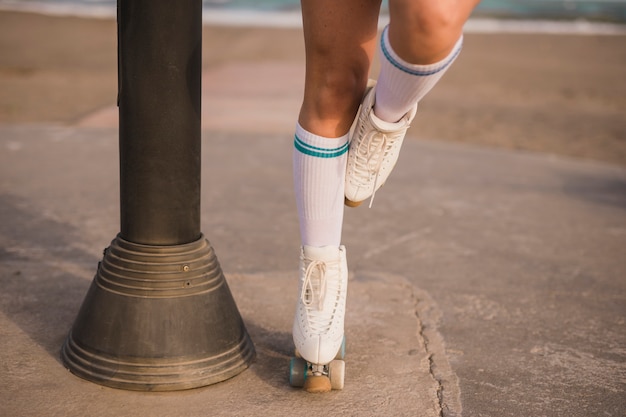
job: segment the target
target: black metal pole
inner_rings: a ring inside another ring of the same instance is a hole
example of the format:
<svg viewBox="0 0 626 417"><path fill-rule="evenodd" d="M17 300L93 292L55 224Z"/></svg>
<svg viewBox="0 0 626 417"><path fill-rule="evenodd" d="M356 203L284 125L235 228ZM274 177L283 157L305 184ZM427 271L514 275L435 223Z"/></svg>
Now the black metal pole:
<svg viewBox="0 0 626 417"><path fill-rule="evenodd" d="M201 0L118 0L118 4L121 231L106 250L95 277L62 349L62 361L73 373L96 383L122 389L160 391L193 388L222 381L243 371L255 359L254 347L247 333L212 247L200 232L200 162Z"/></svg>
<svg viewBox="0 0 626 417"><path fill-rule="evenodd" d="M200 237L200 140L202 5L201 0L119 0L119 76L121 199L121 237L132 242L155 245L172 245L192 242Z"/></svg>

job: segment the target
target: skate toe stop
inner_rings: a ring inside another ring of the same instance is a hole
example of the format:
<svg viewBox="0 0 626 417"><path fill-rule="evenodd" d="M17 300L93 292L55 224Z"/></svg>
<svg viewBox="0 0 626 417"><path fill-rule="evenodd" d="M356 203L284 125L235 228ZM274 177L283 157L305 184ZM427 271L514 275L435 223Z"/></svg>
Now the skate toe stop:
<svg viewBox="0 0 626 417"><path fill-rule="evenodd" d="M344 198L344 204L349 207L354 208L355 208L361 205L363 201L355 202L350 200L346 198Z"/></svg>

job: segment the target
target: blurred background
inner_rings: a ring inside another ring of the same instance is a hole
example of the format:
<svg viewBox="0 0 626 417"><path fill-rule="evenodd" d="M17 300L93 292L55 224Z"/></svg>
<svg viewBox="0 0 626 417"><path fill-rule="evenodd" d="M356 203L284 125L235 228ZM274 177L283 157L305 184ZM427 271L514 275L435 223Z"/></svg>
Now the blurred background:
<svg viewBox="0 0 626 417"><path fill-rule="evenodd" d="M483 0L476 10L475 15L505 18L574 19L581 19L622 22L626 19L626 2L622 0ZM87 14L110 14L114 11L116 0L1 0L0 4L3 8L35 11L56 12L60 11ZM299 10L300 6L299 0L203 0L203 6L206 11L219 10L273 11L280 12ZM383 0L382 11L386 12L387 0Z"/></svg>
<svg viewBox="0 0 626 417"><path fill-rule="evenodd" d="M420 139L452 141L563 155L626 165L626 0L529 0L483 0L466 26L464 52L441 82L421 104L418 120L408 135ZM115 0L0 0L0 124L41 123L100 127L115 126L117 117L115 105L117 92ZM203 128L211 130L239 130L291 134L302 94L304 60L298 0L203 0ZM384 3L380 27L387 22ZM371 72L376 76L376 62Z"/></svg>

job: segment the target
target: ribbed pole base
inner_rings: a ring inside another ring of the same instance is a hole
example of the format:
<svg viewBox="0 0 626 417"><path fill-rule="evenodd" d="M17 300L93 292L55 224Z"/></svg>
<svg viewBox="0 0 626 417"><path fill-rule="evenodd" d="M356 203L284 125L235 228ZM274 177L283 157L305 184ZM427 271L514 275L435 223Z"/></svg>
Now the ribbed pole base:
<svg viewBox="0 0 626 417"><path fill-rule="evenodd" d="M116 388L145 391L163 391L189 389L220 382L238 374L248 367L255 357L255 351L236 306L212 247L204 237L195 242L173 246L152 246L128 242L118 236L107 249L75 322L62 348L62 360L72 373L98 384Z"/></svg>

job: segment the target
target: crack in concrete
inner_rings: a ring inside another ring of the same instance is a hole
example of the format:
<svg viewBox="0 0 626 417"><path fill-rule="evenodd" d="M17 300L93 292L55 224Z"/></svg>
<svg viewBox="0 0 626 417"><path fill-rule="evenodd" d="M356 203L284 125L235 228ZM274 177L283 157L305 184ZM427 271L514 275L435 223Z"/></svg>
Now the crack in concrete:
<svg viewBox="0 0 626 417"><path fill-rule="evenodd" d="M414 304L415 317L418 324L418 336L422 339L429 363L430 375L437 385L437 394L440 410L438 414L442 417L462 417L462 406L460 398L460 390L458 378L452 369L447 357L443 338L437 329L437 324L440 320L442 314L435 302L426 291L411 285L411 297Z"/></svg>

